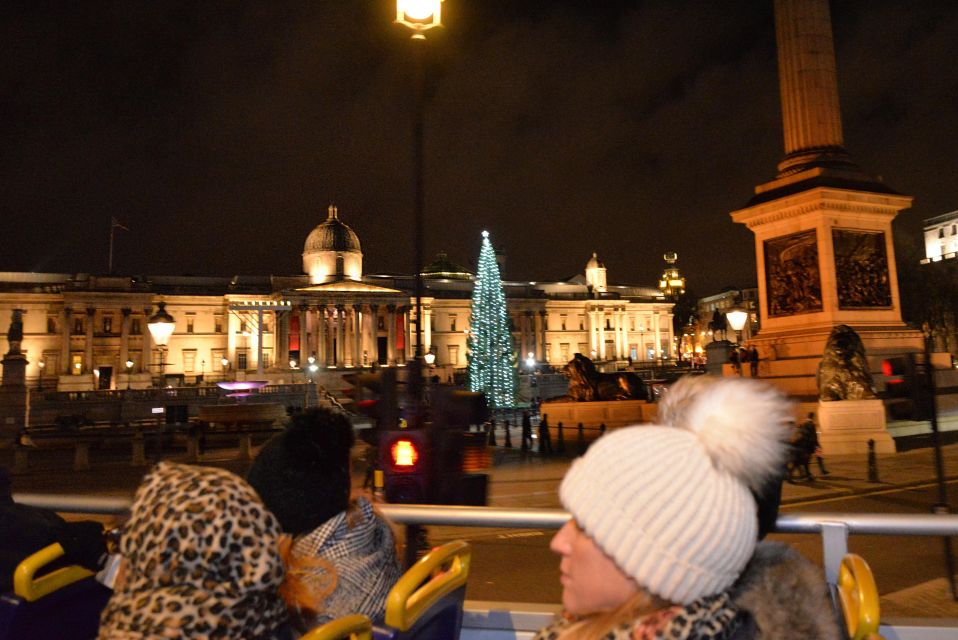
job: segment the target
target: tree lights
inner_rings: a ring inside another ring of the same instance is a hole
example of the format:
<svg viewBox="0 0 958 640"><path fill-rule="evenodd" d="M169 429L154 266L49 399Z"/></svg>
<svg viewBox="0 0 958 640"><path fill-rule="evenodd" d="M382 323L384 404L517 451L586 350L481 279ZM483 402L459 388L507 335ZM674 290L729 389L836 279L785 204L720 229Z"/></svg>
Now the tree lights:
<svg viewBox="0 0 958 640"><path fill-rule="evenodd" d="M470 329L468 344L468 369L470 391L485 392L490 408L514 407L517 384L516 359L502 285L493 247L488 238L488 232L482 231L483 239L478 264L478 270L472 299Z"/></svg>

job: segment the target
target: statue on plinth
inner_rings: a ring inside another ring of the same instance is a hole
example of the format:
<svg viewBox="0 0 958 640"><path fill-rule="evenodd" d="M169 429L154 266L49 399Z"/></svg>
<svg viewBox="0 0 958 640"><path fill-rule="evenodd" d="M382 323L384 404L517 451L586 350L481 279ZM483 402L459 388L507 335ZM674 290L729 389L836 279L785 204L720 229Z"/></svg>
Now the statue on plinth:
<svg viewBox="0 0 958 640"><path fill-rule="evenodd" d="M569 396L571 400L578 402L618 400L648 400L648 391L646 385L638 376L630 372L603 373L598 371L592 360L577 352L573 359L562 368L562 373L569 378Z"/></svg>
<svg viewBox="0 0 958 640"><path fill-rule="evenodd" d="M20 309L13 309L12 314L11 322L9 326L7 337L9 346L6 356L14 356L21 355L21 345L23 338L23 311Z"/></svg>
<svg viewBox="0 0 958 640"><path fill-rule="evenodd" d="M823 356L818 368L816 377L819 391L819 398L822 402L846 400L868 400L876 398L873 380L865 356L865 349L860 337L851 327L843 324L835 327L827 340Z"/></svg>

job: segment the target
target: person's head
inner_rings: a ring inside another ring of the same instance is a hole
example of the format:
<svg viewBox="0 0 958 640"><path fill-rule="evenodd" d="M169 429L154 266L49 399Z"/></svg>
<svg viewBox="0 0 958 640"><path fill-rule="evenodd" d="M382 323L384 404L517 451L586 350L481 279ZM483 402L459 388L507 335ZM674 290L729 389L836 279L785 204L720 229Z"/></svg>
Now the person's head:
<svg viewBox="0 0 958 640"><path fill-rule="evenodd" d="M736 378L676 384L668 395L676 394L659 417L674 423L623 428L601 438L571 466L560 487L560 501L575 519L556 534L551 547L562 556L563 604L572 614L587 615L612 609L641 594L682 605L727 590L743 570L757 543L757 507L753 494L778 472L784 460L788 403L782 395L770 387L751 380Z"/></svg>
<svg viewBox="0 0 958 640"><path fill-rule="evenodd" d="M350 450L355 441L352 425L344 415L317 407L292 418L287 429L267 442L252 464L247 479L279 521L285 532L295 535L309 533L335 515L346 510L350 501Z"/></svg>
<svg viewBox="0 0 958 640"><path fill-rule="evenodd" d="M813 420L815 416L814 412L809 412L807 415L808 419Z"/></svg>
<svg viewBox="0 0 958 640"><path fill-rule="evenodd" d="M238 638L267 637L285 624L288 616L279 591L285 573L279 547L281 532L279 524L246 481L224 469L161 462L148 474L137 491L119 546L124 563L124 578L119 581L101 619L100 637L223 637Z"/></svg>

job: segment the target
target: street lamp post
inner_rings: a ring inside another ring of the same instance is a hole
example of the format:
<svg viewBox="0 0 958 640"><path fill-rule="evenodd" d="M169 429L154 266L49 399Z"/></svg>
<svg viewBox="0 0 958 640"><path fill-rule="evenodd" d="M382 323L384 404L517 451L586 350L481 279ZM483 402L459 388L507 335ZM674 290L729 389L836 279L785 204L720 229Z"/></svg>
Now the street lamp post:
<svg viewBox="0 0 958 640"><path fill-rule="evenodd" d="M425 203L424 164L424 129L423 116L425 93L425 75L424 60L425 32L430 29L441 26L441 0L397 0L397 13L396 22L412 30L416 64L416 79L413 136L413 159L415 183L414 216L414 254L415 268L416 348L409 379L414 419L418 425L420 414L420 401L422 393L422 364L424 355L422 345L422 316L424 233L423 224Z"/></svg>
<svg viewBox="0 0 958 640"><path fill-rule="evenodd" d="M230 363L229 358L223 357L220 362L222 367L224 381L228 379L227 373Z"/></svg>
<svg viewBox="0 0 958 640"><path fill-rule="evenodd" d="M43 373L46 365L45 360L40 360L38 363L39 372L38 375L38 383L37 390L42 392L43 377Z"/></svg>
<svg viewBox="0 0 958 640"><path fill-rule="evenodd" d="M148 328L153 340L160 350L160 374L161 386L165 380L164 376L165 372L165 354L169 340L174 330L175 324L174 318L165 310L165 302L158 302L158 310L148 320Z"/></svg>
<svg viewBox="0 0 958 640"><path fill-rule="evenodd" d="M132 369L135 363L130 359L125 360L125 364L127 375L127 390L131 390L131 383Z"/></svg>

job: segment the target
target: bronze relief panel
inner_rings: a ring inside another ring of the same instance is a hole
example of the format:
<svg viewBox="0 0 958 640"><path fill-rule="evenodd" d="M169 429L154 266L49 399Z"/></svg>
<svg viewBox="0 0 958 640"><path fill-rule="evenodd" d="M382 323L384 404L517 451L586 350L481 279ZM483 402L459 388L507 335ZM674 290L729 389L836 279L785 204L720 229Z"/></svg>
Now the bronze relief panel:
<svg viewBox="0 0 958 640"><path fill-rule="evenodd" d="M885 236L884 232L834 228L832 232L835 262L838 302L840 309L891 308L892 302Z"/></svg>
<svg viewBox="0 0 958 640"><path fill-rule="evenodd" d="M768 317L777 317L823 311L816 231L813 229L766 240L763 244L765 263Z"/></svg>

